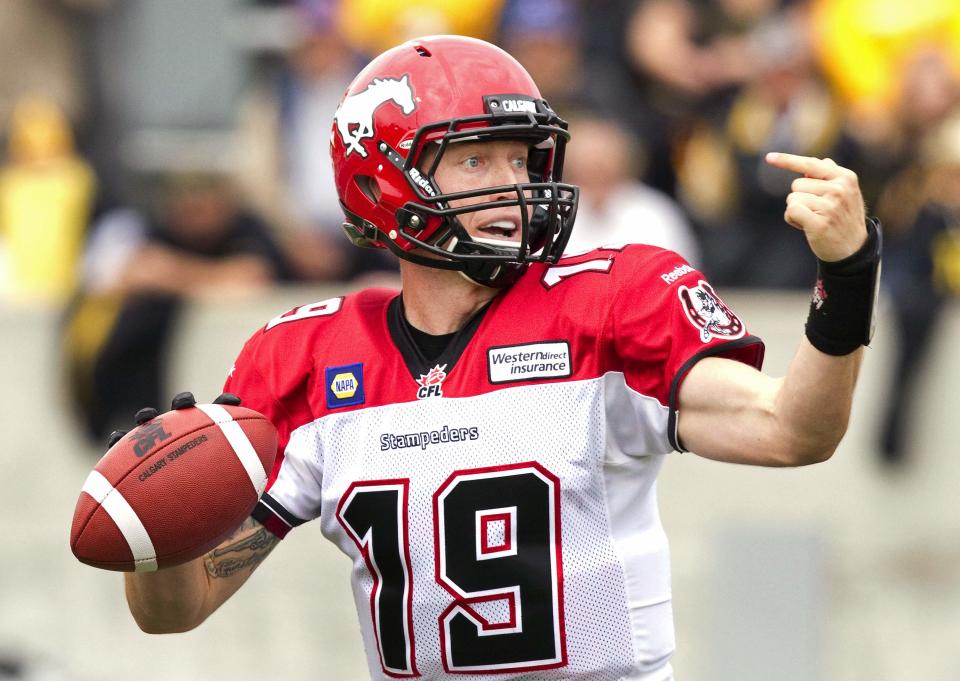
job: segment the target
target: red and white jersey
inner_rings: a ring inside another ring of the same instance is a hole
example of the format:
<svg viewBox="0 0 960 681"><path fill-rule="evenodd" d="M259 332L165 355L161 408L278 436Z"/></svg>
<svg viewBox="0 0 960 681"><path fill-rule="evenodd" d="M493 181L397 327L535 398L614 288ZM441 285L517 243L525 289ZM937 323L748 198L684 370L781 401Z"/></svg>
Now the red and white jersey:
<svg viewBox="0 0 960 681"><path fill-rule="evenodd" d="M292 527L319 517L323 533L353 559L352 584L372 678L664 680L672 678L669 661L674 648L668 546L658 513L655 481L666 453L677 449L675 395L685 372L701 357L720 354L759 366L764 349L717 296L704 277L674 253L649 246L629 246L619 250L595 250L552 266L536 265L468 322L436 362L425 362L402 321L402 302L394 291L370 290L301 307L276 318L246 343L224 388L271 419L280 432L280 451L266 491L254 515L280 538Z"/></svg>

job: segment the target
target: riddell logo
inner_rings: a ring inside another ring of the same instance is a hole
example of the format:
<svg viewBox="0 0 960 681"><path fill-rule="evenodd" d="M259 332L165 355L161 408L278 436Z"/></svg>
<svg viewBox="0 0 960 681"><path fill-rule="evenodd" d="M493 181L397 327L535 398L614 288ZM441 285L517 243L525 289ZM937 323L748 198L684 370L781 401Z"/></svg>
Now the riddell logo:
<svg viewBox="0 0 960 681"><path fill-rule="evenodd" d="M417 382L420 386L417 392L417 399L425 399L431 397L443 397L442 384L446 377L445 369L447 364L434 366L426 375L421 375Z"/></svg>
<svg viewBox="0 0 960 681"><path fill-rule="evenodd" d="M428 195L432 197L436 196L436 193L429 180L425 177L415 168L411 168L408 173L413 182L419 187Z"/></svg>

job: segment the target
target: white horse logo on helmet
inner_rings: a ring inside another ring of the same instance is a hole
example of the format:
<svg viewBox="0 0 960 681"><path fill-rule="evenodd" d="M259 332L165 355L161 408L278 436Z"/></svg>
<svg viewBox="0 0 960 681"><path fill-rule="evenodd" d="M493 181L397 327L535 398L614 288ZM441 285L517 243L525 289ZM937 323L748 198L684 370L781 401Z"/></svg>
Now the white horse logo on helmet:
<svg viewBox="0 0 960 681"><path fill-rule="evenodd" d="M373 137L373 114L380 106L391 100L407 115L411 114L415 108L412 89L409 83L409 74L399 79L391 78L377 78L361 92L346 98L340 106L335 116L337 130L346 148L346 153L358 152L364 158L369 154L360 141Z"/></svg>

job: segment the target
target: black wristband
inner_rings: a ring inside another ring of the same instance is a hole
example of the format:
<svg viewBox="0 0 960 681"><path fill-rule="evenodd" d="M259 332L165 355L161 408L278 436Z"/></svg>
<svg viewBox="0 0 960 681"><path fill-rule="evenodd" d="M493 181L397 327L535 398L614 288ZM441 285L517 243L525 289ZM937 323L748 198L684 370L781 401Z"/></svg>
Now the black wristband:
<svg viewBox="0 0 960 681"><path fill-rule="evenodd" d="M832 262L818 261L818 275L805 330L806 336L814 347L827 354L838 356L846 355L863 345L868 345L873 335L874 317L881 266L882 238L880 224L875 218L868 218L866 224L868 237L863 246L855 253L840 261Z"/></svg>

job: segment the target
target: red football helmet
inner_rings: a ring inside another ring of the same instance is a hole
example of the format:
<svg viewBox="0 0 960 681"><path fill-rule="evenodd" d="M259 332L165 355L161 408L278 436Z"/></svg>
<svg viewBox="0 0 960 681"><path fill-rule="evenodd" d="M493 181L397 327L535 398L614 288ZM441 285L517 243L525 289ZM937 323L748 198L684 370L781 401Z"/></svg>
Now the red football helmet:
<svg viewBox="0 0 960 681"><path fill-rule="evenodd" d="M569 137L566 123L551 109L524 68L506 52L487 42L459 36L433 36L410 41L378 56L361 72L347 89L334 118L331 139L331 153L338 194L346 216L344 231L357 246L388 248L402 258L425 266L458 270L477 283L495 287L509 286L531 262L556 262L566 246L575 217L579 188L560 183L565 145ZM500 139L529 141L528 169L531 182L446 194L437 186L433 176L448 145L460 141L481 141ZM521 224L520 242L471 238L457 217L463 213L505 206L520 206ZM477 204L451 207L450 200L500 197Z"/></svg>

